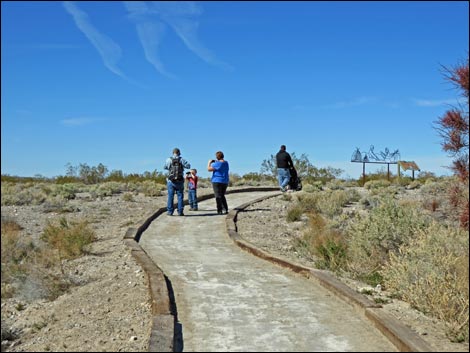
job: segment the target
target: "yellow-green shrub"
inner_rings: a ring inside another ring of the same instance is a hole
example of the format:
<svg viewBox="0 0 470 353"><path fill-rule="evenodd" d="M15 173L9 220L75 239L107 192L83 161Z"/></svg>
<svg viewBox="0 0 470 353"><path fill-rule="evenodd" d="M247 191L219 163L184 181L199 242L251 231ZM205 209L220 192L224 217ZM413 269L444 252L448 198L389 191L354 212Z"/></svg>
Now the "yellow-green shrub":
<svg viewBox="0 0 470 353"><path fill-rule="evenodd" d="M392 291L400 298L406 301L419 310L448 322L448 333L453 340L460 341L468 341L469 285L469 275L468 271L469 265L469 242L468 233L458 229L451 229L433 222L430 227L419 229L408 243L402 244L398 252L390 253L390 259L381 272L383 276L385 286Z"/></svg>
<svg viewBox="0 0 470 353"><path fill-rule="evenodd" d="M2 298L6 296L6 291L7 287L3 285L8 283L8 284L13 282L15 278L22 277L24 276L27 270L26 261L31 251L34 247L31 241L26 240L20 233L21 228L15 221L9 220L2 220L1 225L1 264ZM13 291L9 290L9 295Z"/></svg>
<svg viewBox="0 0 470 353"><path fill-rule="evenodd" d="M299 244L306 248L308 251L316 256L316 261L315 263L317 268L328 269L335 271L345 267L346 255L346 243L342 234L337 230L329 226L322 216L314 213L309 215L309 226L304 232Z"/></svg>
<svg viewBox="0 0 470 353"><path fill-rule="evenodd" d="M372 209L369 214L362 217L358 217L357 221L351 223L348 229L348 268L355 276L366 280L371 277L377 279L376 274L388 260L390 253L397 252L399 247L403 244L407 244L419 229L424 229L429 222L428 218L420 214L418 210L410 205L401 205L391 198L384 198L377 207Z"/></svg>
<svg viewBox="0 0 470 353"><path fill-rule="evenodd" d="M76 223L69 223L65 217L62 217L58 226L49 222L40 238L58 251L60 258L75 258L84 254L86 246L96 240L95 232L89 227L87 222L83 221Z"/></svg>

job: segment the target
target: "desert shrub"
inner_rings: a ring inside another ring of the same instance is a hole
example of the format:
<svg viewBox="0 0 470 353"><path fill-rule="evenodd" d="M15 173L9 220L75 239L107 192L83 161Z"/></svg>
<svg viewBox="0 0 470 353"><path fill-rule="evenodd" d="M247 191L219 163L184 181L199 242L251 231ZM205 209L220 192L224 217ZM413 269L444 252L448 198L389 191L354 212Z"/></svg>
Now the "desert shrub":
<svg viewBox="0 0 470 353"><path fill-rule="evenodd" d="M8 298L13 296L27 300L44 298L49 299L53 299L60 295L70 286L70 282L66 278L61 270L60 258L48 248L41 248L37 246L30 240L20 233L20 226L13 221L8 221L2 220L1 249L1 259L2 263L1 270L1 294L2 298Z"/></svg>
<svg viewBox="0 0 470 353"><path fill-rule="evenodd" d="M333 217L342 213L342 208L349 202L348 193L343 190L335 190L331 191L328 191L320 194L320 198L317 203L318 211L328 216L329 217Z"/></svg>
<svg viewBox="0 0 470 353"><path fill-rule="evenodd" d="M59 257L69 259L78 257L85 253L85 247L97 239L96 238L95 232L89 227L87 222L83 221L76 223L69 223L65 217L62 217L58 225L48 223L41 236L41 239L58 251Z"/></svg>
<svg viewBox="0 0 470 353"><path fill-rule="evenodd" d="M53 195L56 196L60 196L65 199L68 200L75 199L76 195L76 193L80 191L80 187L79 184L69 183L65 183L63 184L59 184L55 185L55 190L54 188Z"/></svg>
<svg viewBox="0 0 470 353"><path fill-rule="evenodd" d="M398 177L393 179L393 183L403 186L407 187L412 183L414 182L413 178L409 176L403 175L399 178Z"/></svg>
<svg viewBox="0 0 470 353"><path fill-rule="evenodd" d="M463 188L460 181L455 177L451 177L436 181L427 180L425 184L420 188L419 193L424 208L432 212L439 210L442 215L442 221L445 221L449 223L462 223L462 220L458 218L462 214L459 210L459 206L463 204L468 204L468 186Z"/></svg>
<svg viewBox="0 0 470 353"><path fill-rule="evenodd" d="M102 198L103 197L110 196L121 193L127 190L127 186L126 183L120 182L116 182L112 181L110 182L106 182L94 185L92 189L91 190L92 195L96 197Z"/></svg>
<svg viewBox="0 0 470 353"><path fill-rule="evenodd" d="M418 181L412 181L407 187L407 189L412 190L417 189L421 187L422 183Z"/></svg>
<svg viewBox="0 0 470 353"><path fill-rule="evenodd" d="M25 239L20 233L21 228L15 221L2 219L1 226L1 264L2 298L6 296L7 288L9 288L3 284L12 283L15 278L24 276L27 270L26 260L34 246L32 242ZM13 292L9 289L8 291L10 295Z"/></svg>
<svg viewBox="0 0 470 353"><path fill-rule="evenodd" d="M287 221L290 222L300 221L303 213L304 211L302 207L298 205L296 205L288 210L287 213Z"/></svg>
<svg viewBox="0 0 470 353"><path fill-rule="evenodd" d="M312 212L309 216L309 224L306 230L304 231L303 236L299 243L306 247L308 251L316 256L316 260L315 263L317 268L328 269L335 271L344 268L346 259L346 243L342 234L337 230L329 226L322 217L322 216Z"/></svg>
<svg viewBox="0 0 470 353"><path fill-rule="evenodd" d="M140 188L140 183L136 182L127 182L126 186L126 190L130 192L138 193Z"/></svg>
<svg viewBox="0 0 470 353"><path fill-rule="evenodd" d="M240 175L235 173L229 173L229 186L239 185L243 185L243 181L240 180L242 179Z"/></svg>
<svg viewBox="0 0 470 353"><path fill-rule="evenodd" d="M410 205L399 205L396 201L391 198L385 198L380 203L378 207L374 208L366 215L358 218L357 221L351 223L348 229L348 267L352 274L357 277L363 279L372 278L381 279L377 275L388 260L390 253L396 253L402 244L407 244L409 241L419 229L424 229L429 222L429 219L418 212L418 210Z"/></svg>
<svg viewBox="0 0 470 353"><path fill-rule="evenodd" d="M125 193L122 198L124 201L129 202L133 202L134 200L132 193Z"/></svg>
<svg viewBox="0 0 470 353"><path fill-rule="evenodd" d="M312 193L314 192L321 191L323 186L323 183L320 181L312 181L314 182L303 185L303 189L302 190L308 193Z"/></svg>
<svg viewBox="0 0 470 353"><path fill-rule="evenodd" d="M254 185L258 186L263 185L271 185L276 184L277 186L277 180L275 177L264 174L251 172L243 175L242 180L246 182L249 185Z"/></svg>
<svg viewBox="0 0 470 353"><path fill-rule="evenodd" d="M146 196L153 197L162 195L162 191L165 187L165 186L157 182L149 180L147 180L140 183L139 192L141 192Z"/></svg>
<svg viewBox="0 0 470 353"><path fill-rule="evenodd" d="M445 193L448 188L450 183L451 183L451 178L446 179L441 181L437 181L433 179L428 179L420 189L420 194L441 194Z"/></svg>
<svg viewBox="0 0 470 353"><path fill-rule="evenodd" d="M448 322L448 334L455 341L468 341L469 283L469 276L468 272L469 264L469 244L468 233L458 229L454 229L433 223L430 227L419 229L413 238L407 243L402 244L398 252L391 252L389 263L385 265L381 272L384 279L384 284L400 298L406 301L419 310Z"/></svg>
<svg viewBox="0 0 470 353"><path fill-rule="evenodd" d="M283 193L281 196L281 200L288 202L292 202L293 201L293 197L291 193Z"/></svg>
<svg viewBox="0 0 470 353"><path fill-rule="evenodd" d="M212 185L210 181L206 178L199 178L198 183L198 188L212 188Z"/></svg>
<svg viewBox="0 0 470 353"><path fill-rule="evenodd" d="M338 190L328 190L316 193L305 193L299 194L298 199L299 204L305 212L317 212L332 218L341 214L344 206L351 202L359 201L360 194L355 190L344 190L340 189Z"/></svg>
<svg viewBox="0 0 470 353"><path fill-rule="evenodd" d="M263 185L263 182L258 180L241 178L233 181L232 182L230 186L259 186Z"/></svg>
<svg viewBox="0 0 470 353"><path fill-rule="evenodd" d="M53 300L63 294L71 287L73 283L69 275L65 274L63 258L60 253L55 249L47 246L36 249L28 259L28 270L26 275L16 284L18 296L27 300L44 299Z"/></svg>
<svg viewBox="0 0 470 353"><path fill-rule="evenodd" d="M2 183L1 188L1 200L2 205L38 205L44 202L47 198L47 194L43 188L39 184L27 183Z"/></svg>
<svg viewBox="0 0 470 353"><path fill-rule="evenodd" d="M305 213L317 211L318 207L318 202L320 198L320 194L318 193L301 193L297 195L298 206L299 205Z"/></svg>
<svg viewBox="0 0 470 353"><path fill-rule="evenodd" d="M416 179L422 183L425 183L429 181L430 180L434 181L437 179L436 174L428 171L421 171L418 174L418 178Z"/></svg>
<svg viewBox="0 0 470 353"><path fill-rule="evenodd" d="M342 180L338 179L332 179L332 180L326 183L326 187L332 190L342 190L345 188L344 183Z"/></svg>
<svg viewBox="0 0 470 353"><path fill-rule="evenodd" d="M368 190L387 187L391 185L390 181L381 179L377 180L373 180L367 181L364 185L364 187Z"/></svg>
<svg viewBox="0 0 470 353"><path fill-rule="evenodd" d="M23 236L16 230L10 231L10 226L2 224L2 297L13 295L26 300L43 299L53 300L65 292L74 283L63 269L64 259L75 258L85 253L85 247L95 239L95 235L85 222L70 224L63 217L58 225L48 224L40 238L45 241L37 246Z"/></svg>
<svg viewBox="0 0 470 353"><path fill-rule="evenodd" d="M59 196L52 197L48 197L43 204L43 208L44 212L53 212L62 213L75 212L79 209L67 203L67 200L62 197L63 196L57 195Z"/></svg>

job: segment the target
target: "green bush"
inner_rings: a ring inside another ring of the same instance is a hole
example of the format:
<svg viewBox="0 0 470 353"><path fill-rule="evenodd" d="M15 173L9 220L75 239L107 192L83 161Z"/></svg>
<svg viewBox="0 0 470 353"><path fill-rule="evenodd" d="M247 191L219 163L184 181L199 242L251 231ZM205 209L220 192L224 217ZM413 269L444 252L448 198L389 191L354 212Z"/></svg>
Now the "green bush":
<svg viewBox="0 0 470 353"><path fill-rule="evenodd" d="M313 193L322 190L323 184L321 181L313 181L312 183L308 183L304 185L303 186L303 191L307 192L308 193Z"/></svg>
<svg viewBox="0 0 470 353"><path fill-rule="evenodd" d="M53 193L54 196L60 196L65 199L68 200L75 199L76 195L76 193L80 191L80 184L76 183L66 183L62 184L59 184L55 186Z"/></svg>
<svg viewBox="0 0 470 353"><path fill-rule="evenodd" d="M367 215L360 217L354 222L351 223L348 229L348 267L352 274L362 279L374 277L374 273L379 272L388 260L390 253L396 253L401 245L407 244L417 231L426 227L430 220L420 213L416 208L411 205L400 205L396 201L389 197L382 200L378 206L370 211Z"/></svg>
<svg viewBox="0 0 470 353"><path fill-rule="evenodd" d="M165 187L165 186L157 182L149 180L148 180L141 182L139 188L139 192L141 192L146 196L153 197L160 196L162 195L162 191Z"/></svg>
<svg viewBox="0 0 470 353"><path fill-rule="evenodd" d="M89 227L87 222L83 221L76 223L69 223L65 217L62 217L58 225L48 223L41 236L41 239L58 251L60 258L65 258L70 259L78 257L85 253L85 247L97 239L96 238L95 232Z"/></svg>
<svg viewBox="0 0 470 353"><path fill-rule="evenodd" d="M411 304L415 308L447 322L449 336L456 341L469 341L469 325L468 321L469 303L469 276L468 272L469 264L469 242L468 233L456 228L452 229L433 223L430 227L418 230L409 242L402 244L398 252L390 253L390 261L386 264L381 272L384 278L384 285L400 298Z"/></svg>
<svg viewBox="0 0 470 353"><path fill-rule="evenodd" d="M364 184L364 188L368 190L387 187L391 185L391 182L387 180L380 179L378 180L374 180L368 181Z"/></svg>
<svg viewBox="0 0 470 353"><path fill-rule="evenodd" d="M287 211L287 221L290 222L300 221L303 213L303 211L302 207L298 206L294 206Z"/></svg>
<svg viewBox="0 0 470 353"><path fill-rule="evenodd" d="M304 232L301 242L304 243L308 251L316 256L316 260L315 263L317 268L328 269L335 271L339 270L345 267L346 257L346 243L342 234L337 230L327 225L326 221L319 214L312 213L309 217L309 226Z"/></svg>
<svg viewBox="0 0 470 353"><path fill-rule="evenodd" d="M31 241L26 240L20 233L21 228L15 221L2 219L1 226L1 278L2 284L12 282L14 278L23 277L27 271L26 260L34 246ZM5 295L5 291L6 287L2 285L2 299Z"/></svg>

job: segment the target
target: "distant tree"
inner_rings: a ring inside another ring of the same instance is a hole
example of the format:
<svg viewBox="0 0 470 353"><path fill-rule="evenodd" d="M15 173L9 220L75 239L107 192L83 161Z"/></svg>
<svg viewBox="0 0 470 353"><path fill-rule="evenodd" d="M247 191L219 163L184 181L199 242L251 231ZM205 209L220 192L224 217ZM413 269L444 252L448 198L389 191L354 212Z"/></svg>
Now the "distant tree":
<svg viewBox="0 0 470 353"><path fill-rule="evenodd" d="M106 179L108 181L122 182L125 178L124 173L120 170L112 170L108 175Z"/></svg>
<svg viewBox="0 0 470 353"><path fill-rule="evenodd" d="M77 175L78 167L74 166L72 166L70 162L68 163L67 163L65 167L66 167L66 176L69 177L76 177Z"/></svg>
<svg viewBox="0 0 470 353"><path fill-rule="evenodd" d="M296 152L290 153L295 168L299 176L304 179L312 179L316 180L327 181L339 177L343 171L342 169L330 167L324 168L318 168L313 165L310 161L307 154L302 153L300 157L297 157ZM263 161L261 167L260 173L266 175L277 176L276 158L275 155L270 155L270 158Z"/></svg>
<svg viewBox="0 0 470 353"><path fill-rule="evenodd" d="M87 184L94 184L103 181L108 173L108 168L101 163L96 166L91 167L84 163L80 163L79 166L72 166L69 162L66 165L66 178L62 177L61 180L73 180L73 178L76 178Z"/></svg>
<svg viewBox="0 0 470 353"><path fill-rule="evenodd" d="M261 165L260 173L266 175L276 176L276 160L275 156L271 154L269 159L264 159Z"/></svg>
<svg viewBox="0 0 470 353"><path fill-rule="evenodd" d="M461 185L454 188L450 195L453 205L459 209L461 214L460 219L461 225L468 230L469 224L469 201L468 197L469 175L469 61L467 56L467 62L451 68L443 67L445 78L449 81L461 92L461 96L465 98L465 103L446 111L444 115L438 119L436 128L443 140L442 145L444 151L448 152L453 159L453 163L451 168L461 181ZM464 188L467 192L462 192Z"/></svg>

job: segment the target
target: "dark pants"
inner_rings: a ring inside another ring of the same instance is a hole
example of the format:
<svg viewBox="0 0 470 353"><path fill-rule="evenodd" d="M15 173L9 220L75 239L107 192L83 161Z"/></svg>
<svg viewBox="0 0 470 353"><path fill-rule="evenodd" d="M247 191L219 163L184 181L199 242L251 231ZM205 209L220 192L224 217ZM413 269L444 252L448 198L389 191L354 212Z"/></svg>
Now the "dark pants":
<svg viewBox="0 0 470 353"><path fill-rule="evenodd" d="M228 211L228 207L225 195L228 185L229 184L217 183L212 183L217 206L217 210L220 214L223 210Z"/></svg>

